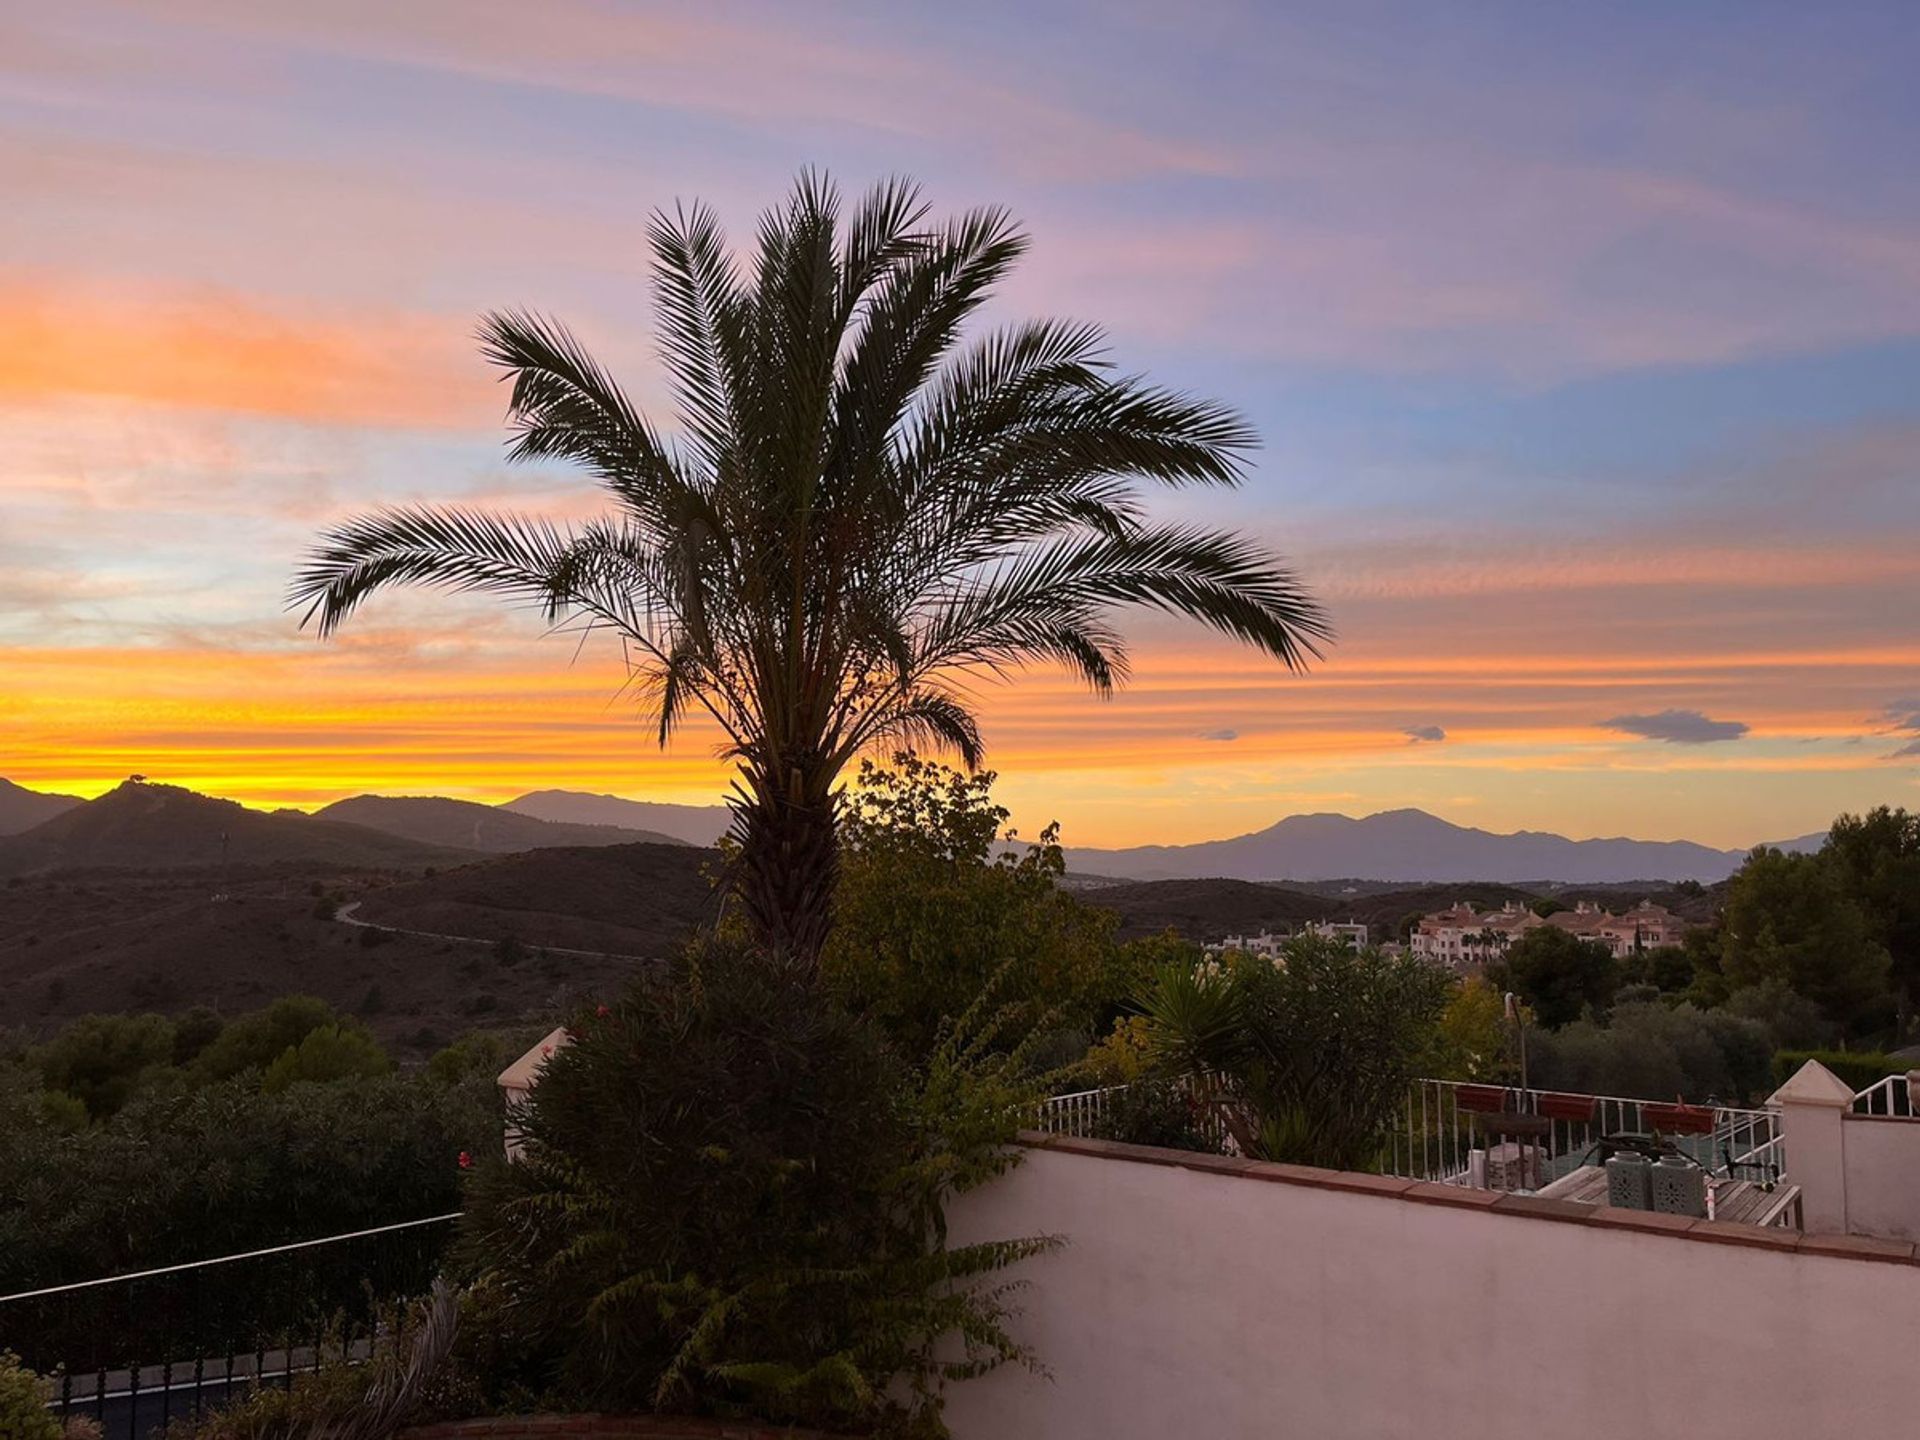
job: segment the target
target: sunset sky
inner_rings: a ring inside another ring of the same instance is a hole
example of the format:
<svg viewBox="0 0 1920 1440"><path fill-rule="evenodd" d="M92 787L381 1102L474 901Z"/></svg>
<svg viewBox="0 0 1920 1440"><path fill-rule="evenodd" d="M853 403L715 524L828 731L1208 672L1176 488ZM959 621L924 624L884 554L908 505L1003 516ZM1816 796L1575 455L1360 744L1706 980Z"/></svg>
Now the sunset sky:
<svg viewBox="0 0 1920 1440"><path fill-rule="evenodd" d="M1745 844L1821 829L1838 810L1920 800L1920 6L1409 4L694 5L663 7L568 0L170 0L124 5L0 1L0 776L91 796L133 771L256 804L315 805L364 790L502 799L541 786L710 802L723 786L710 736L692 730L663 755L620 697L618 651L544 635L537 617L417 591L381 597L335 642L301 634L282 597L303 545L328 521L385 501L452 499L585 517L599 502L579 475L503 465L502 393L471 340L481 311L524 305L564 318L664 420L643 253L649 211L701 197L741 236L807 163L855 190L890 172L919 177L938 212L1004 202L1031 230L1033 253L994 311L1100 320L1122 365L1242 408L1264 443L1242 492L1184 492L1158 509L1262 536L1321 591L1341 638L1304 678L1170 621L1138 621L1134 685L1108 704L1049 674L979 692L991 758L1019 822L1063 821L1069 845L1186 841L1252 830L1294 811L1421 807L1464 824Z"/></svg>

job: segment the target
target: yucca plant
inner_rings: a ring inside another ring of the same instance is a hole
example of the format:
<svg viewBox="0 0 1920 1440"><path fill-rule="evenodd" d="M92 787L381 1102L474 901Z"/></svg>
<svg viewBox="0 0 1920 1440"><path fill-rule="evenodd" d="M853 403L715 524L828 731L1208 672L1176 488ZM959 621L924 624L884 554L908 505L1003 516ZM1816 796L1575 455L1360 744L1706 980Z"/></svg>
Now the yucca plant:
<svg viewBox="0 0 1920 1440"><path fill-rule="evenodd" d="M678 405L673 437L665 437L561 324L525 312L494 313L480 327L485 356L512 377L510 459L573 461L611 492L612 513L577 528L457 507L392 508L345 521L325 535L295 579L291 596L324 636L381 587L413 583L531 600L548 616L620 636L663 745L690 712L711 716L737 765L734 888L763 944L806 969L815 965L831 921L837 781L852 758L876 746L944 746L975 766L983 743L963 682L1039 663L1060 664L1105 695L1127 675L1127 652L1110 618L1114 606L1145 605L1196 618L1299 669L1330 633L1324 614L1293 574L1260 547L1229 534L1147 520L1134 481L1233 486L1255 435L1235 412L1112 370L1098 327L1048 319L962 340L966 324L1027 248L1005 211L985 208L936 225L911 183L882 182L846 215L831 184L804 173L789 198L762 218L753 255L736 261L706 207L657 214L650 227L661 349Z"/></svg>

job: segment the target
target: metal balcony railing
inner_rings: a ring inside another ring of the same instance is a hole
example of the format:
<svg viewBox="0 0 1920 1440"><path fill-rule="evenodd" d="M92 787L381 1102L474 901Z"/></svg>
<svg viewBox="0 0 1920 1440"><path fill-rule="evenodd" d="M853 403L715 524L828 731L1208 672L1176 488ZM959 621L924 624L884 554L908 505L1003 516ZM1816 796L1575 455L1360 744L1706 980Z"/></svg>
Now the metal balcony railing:
<svg viewBox="0 0 1920 1440"><path fill-rule="evenodd" d="M1785 1147L1778 1112L1764 1108L1664 1103L1625 1097L1584 1095L1423 1078L1412 1083L1406 1105L1389 1128L1379 1163L1380 1172L1405 1178L1506 1189L1535 1190L1577 1167L1602 1139L1615 1136L1658 1136L1717 1176L1779 1182L1786 1173ZM1062 1094L1041 1103L1036 1125L1046 1133L1091 1137L1101 1134L1119 1086Z"/></svg>
<svg viewBox="0 0 1920 1440"><path fill-rule="evenodd" d="M1852 1109L1855 1114L1885 1117L1915 1118L1906 1076L1901 1074L1888 1076L1855 1094Z"/></svg>
<svg viewBox="0 0 1920 1440"><path fill-rule="evenodd" d="M440 1267L458 1212L225 1256L0 1295L0 1349L16 1352L30 1368L52 1378L48 1404L59 1418L89 1416L106 1440L148 1440L171 1423L191 1420L261 1386L283 1386L332 1358L361 1359L369 1352L385 1306L426 1291Z"/></svg>
<svg viewBox="0 0 1920 1440"><path fill-rule="evenodd" d="M1602 1140L1618 1136L1657 1136L1715 1175L1778 1181L1786 1168L1779 1113L1763 1108L1667 1103L1631 1098L1524 1089L1424 1078L1414 1083L1405 1109L1391 1134L1382 1170L1406 1178L1511 1190L1537 1190L1580 1165Z"/></svg>

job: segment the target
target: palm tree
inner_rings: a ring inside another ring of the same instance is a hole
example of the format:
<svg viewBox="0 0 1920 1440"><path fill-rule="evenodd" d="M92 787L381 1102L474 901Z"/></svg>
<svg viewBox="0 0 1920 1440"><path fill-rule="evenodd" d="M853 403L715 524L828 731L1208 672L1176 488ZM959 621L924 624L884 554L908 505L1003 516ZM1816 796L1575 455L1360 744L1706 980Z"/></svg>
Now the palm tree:
<svg viewBox="0 0 1920 1440"><path fill-rule="evenodd" d="M677 437L667 440L563 326L527 312L493 313L479 329L485 357L512 377L510 459L574 461L611 492L612 513L577 527L450 506L390 508L351 519L324 534L290 592L324 637L379 588L410 583L532 600L550 620L618 635L662 745L696 708L716 722L736 763L733 888L763 943L801 966L815 962L832 919L837 779L856 754L884 745L947 747L977 767L983 744L964 684L1040 662L1062 665L1104 696L1127 676L1127 652L1109 617L1114 606L1143 605L1189 616L1256 646L1297 671L1331 633L1322 610L1290 570L1233 534L1148 522L1132 483L1236 485L1255 436L1235 412L1111 370L1098 327L1037 320L961 342L964 324L1024 252L1027 240L1003 210L983 209L935 226L911 183L882 182L845 219L831 183L804 173L787 200L762 218L752 259L736 263L705 206L654 215L650 230L662 356L677 398Z"/></svg>

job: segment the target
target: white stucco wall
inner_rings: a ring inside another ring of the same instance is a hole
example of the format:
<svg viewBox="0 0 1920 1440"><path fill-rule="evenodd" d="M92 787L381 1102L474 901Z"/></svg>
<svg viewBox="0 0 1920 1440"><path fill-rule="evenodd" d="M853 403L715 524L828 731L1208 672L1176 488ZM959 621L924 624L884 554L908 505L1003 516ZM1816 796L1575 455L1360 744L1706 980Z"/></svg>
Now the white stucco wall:
<svg viewBox="0 0 1920 1440"><path fill-rule="evenodd" d="M952 1388L947 1416L959 1440L1139 1440L1299 1437L1303 1440L1538 1440L1543 1434L1808 1440L1834 1435L1908 1435L1920 1421L1920 1369L1914 1358L1920 1265L1813 1255L1354 1193L1041 1149L1005 1180L959 1200L953 1215L956 1240L1053 1231L1069 1237L1067 1249L1025 1264L1019 1333L1034 1345L1052 1380L1009 1369Z"/></svg>
<svg viewBox="0 0 1920 1440"><path fill-rule="evenodd" d="M1920 1240L1920 1119L1849 1116L1842 1121L1847 1229L1852 1233Z"/></svg>

